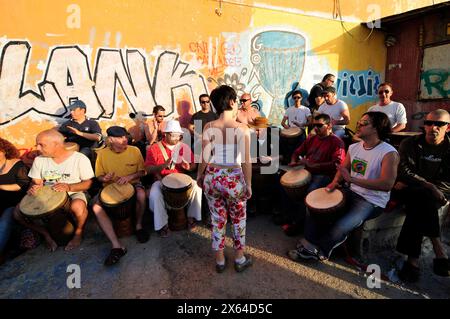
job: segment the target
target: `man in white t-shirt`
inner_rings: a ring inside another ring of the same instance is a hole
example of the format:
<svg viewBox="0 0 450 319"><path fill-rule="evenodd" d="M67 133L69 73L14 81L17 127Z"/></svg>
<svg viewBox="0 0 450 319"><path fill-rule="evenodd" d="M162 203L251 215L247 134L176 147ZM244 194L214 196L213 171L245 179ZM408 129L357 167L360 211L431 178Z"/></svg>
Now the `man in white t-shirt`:
<svg viewBox="0 0 450 319"><path fill-rule="evenodd" d="M286 129L290 127L298 127L303 128L310 122L311 118L311 114L310 109L305 106L301 105L302 94L299 90L293 91L292 97L296 103L294 105L289 107L286 111L282 121L281 125Z"/></svg>
<svg viewBox="0 0 450 319"><path fill-rule="evenodd" d="M367 111L377 111L385 113L388 117L390 121L391 125L392 132L400 132L406 128L407 120L406 111L404 105L400 103L390 100L393 93L392 84L388 82L385 82L379 85L378 90L379 102L375 105L371 106Z"/></svg>
<svg viewBox="0 0 450 319"><path fill-rule="evenodd" d="M344 101L337 99L336 94L336 89L330 86L326 88L322 91L322 95L325 99L325 103L320 106L317 112L327 114L331 117L332 129L335 135L341 138L345 135L345 126L349 124L350 120L350 115L349 110L347 105Z"/></svg>
<svg viewBox="0 0 450 319"><path fill-rule="evenodd" d="M41 155L36 157L31 168L28 176L33 179L28 192L29 195L36 195L37 191L45 185L52 185L53 190L57 192L67 192L71 199L70 208L72 214L76 221L76 227L74 235L65 248L66 251L71 250L77 247L81 244L83 229L85 223L88 215L87 204L87 200L84 192L90 188L94 174L90 160L82 153L66 150L64 146L64 135L53 129L42 131L37 135L36 140L37 148ZM50 250L54 251L58 246L45 227L27 220L16 210L14 216L21 224L38 232L44 237Z"/></svg>

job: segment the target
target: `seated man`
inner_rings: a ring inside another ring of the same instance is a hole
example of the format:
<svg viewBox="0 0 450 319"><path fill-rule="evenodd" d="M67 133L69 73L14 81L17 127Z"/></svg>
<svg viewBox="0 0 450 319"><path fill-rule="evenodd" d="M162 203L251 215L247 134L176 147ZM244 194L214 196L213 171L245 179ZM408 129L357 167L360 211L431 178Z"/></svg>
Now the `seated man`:
<svg viewBox="0 0 450 319"><path fill-rule="evenodd" d="M35 195L39 189L46 185L53 185L53 189L58 192L68 192L71 199L70 209L76 221L76 227L74 236L64 249L67 250L72 250L80 245L82 238L83 228L88 217L87 200L84 192L88 190L91 185L94 174L90 161L86 156L78 152L70 151L66 150L64 146L64 136L55 130L51 129L39 133L36 138L37 149L41 152L40 156L36 157L28 175L33 180L27 194ZM14 215L15 219L26 227L36 231L42 235L46 241L47 245L51 251L56 250L57 244L51 236L46 228L24 218L17 206Z"/></svg>
<svg viewBox="0 0 450 319"><path fill-rule="evenodd" d="M400 155L399 180L405 187L400 192L406 203L406 217L397 244L397 250L409 257L398 274L401 280L413 283L418 280L420 275L419 262L423 237L426 236L430 238L436 257L433 262L433 272L440 276L449 276L450 265L448 257L440 239L440 229L438 211L450 198L450 139L446 134L450 129L450 116L448 112L441 109L437 109L428 114L424 122L425 134L419 136L407 138L401 142L399 150Z"/></svg>
<svg viewBox="0 0 450 319"><path fill-rule="evenodd" d="M251 97L249 93L245 93L241 96L240 103L241 103L241 107L238 111L237 118L236 120L241 123L246 124L255 124L254 122L256 117L260 117L261 116L259 111L251 105L252 102Z"/></svg>
<svg viewBox="0 0 450 319"><path fill-rule="evenodd" d="M181 173L190 172L196 169L193 154L190 148L187 144L180 142L183 132L178 121L172 120L167 122L164 132L164 136L162 141L154 144L148 150L145 166L148 173L155 174L156 181L152 185L149 196L149 206L154 214L154 226L156 231L158 231L161 237L166 237L169 235L168 220L168 215L162 191L161 180L166 176L172 173ZM201 204L202 192L195 180L192 180L193 194L188 204L187 214L190 228L195 226L194 218L199 222L201 219Z"/></svg>
<svg viewBox="0 0 450 319"><path fill-rule="evenodd" d="M330 224L318 222L310 212L306 215L304 236L295 250L291 250L287 253L291 259L295 261L306 259L324 260L330 258L332 251L346 240L349 233L367 220L379 216L383 211L390 197L390 192L395 182L399 160L398 154L394 147L384 141L390 132L390 123L386 114L379 112L366 112L357 123L356 134L362 141L351 145L343 163L339 168L333 180L327 187L330 192L334 191L340 182L344 181L350 185L350 189L345 190L345 199L347 203L346 211L339 215L336 220Z"/></svg>
<svg viewBox="0 0 450 319"><path fill-rule="evenodd" d="M68 108L71 113L71 119L63 123L59 128L59 132L65 136L66 138L65 142L73 142L79 145L79 151L85 155L90 159L92 159L92 152L91 148L96 146L97 143L101 141L102 137L101 129L98 123L94 120L88 119L86 116L86 106L84 102L80 100L75 100Z"/></svg>
<svg viewBox="0 0 450 319"><path fill-rule="evenodd" d="M135 209L136 225L136 237L140 243L146 243L149 239L149 234L142 226L142 221L145 209L145 192L144 188L140 182L140 178L145 175L144 161L139 149L137 147L127 145L127 132L124 127L117 126L113 126L107 129L107 133L109 142L109 147L103 149L98 152L95 168L95 174L98 180L105 186L113 182L120 184L125 184L130 183L134 186L136 193L136 205ZM113 228L111 220L101 205L99 198L97 197L93 206L93 210L102 229L111 242L113 247L109 255L105 261L105 265L111 265L117 263L122 256L126 253L126 249L121 245Z"/></svg>
<svg viewBox="0 0 450 319"><path fill-rule="evenodd" d="M345 126L349 124L350 120L350 115L348 107L346 103L336 97L336 89L331 86L326 88L322 91L322 95L326 102L319 106L317 113L326 114L330 116L333 127L333 133L340 138L343 138L345 134Z"/></svg>
<svg viewBox="0 0 450 319"><path fill-rule="evenodd" d="M319 114L314 117L312 125L316 133L307 138L303 144L294 152L288 165L292 167L302 165L311 173L311 181L307 188L306 194L312 191L325 186L329 184L336 173L336 168L341 165L345 158L345 151L343 141L332 133L332 127L329 115L325 114ZM303 220L306 213L305 206L302 198L296 203L292 201L282 188L282 201L285 205L285 212L289 212L291 216L291 225L285 230L288 235L298 234L301 229L299 223Z"/></svg>
<svg viewBox="0 0 450 319"><path fill-rule="evenodd" d="M163 132L163 130L166 124L166 121L164 120L165 114L165 109L164 107L160 105L156 105L153 109L153 118L148 121L148 130L145 131L146 137L147 140L149 145L151 145L158 142L162 140Z"/></svg>

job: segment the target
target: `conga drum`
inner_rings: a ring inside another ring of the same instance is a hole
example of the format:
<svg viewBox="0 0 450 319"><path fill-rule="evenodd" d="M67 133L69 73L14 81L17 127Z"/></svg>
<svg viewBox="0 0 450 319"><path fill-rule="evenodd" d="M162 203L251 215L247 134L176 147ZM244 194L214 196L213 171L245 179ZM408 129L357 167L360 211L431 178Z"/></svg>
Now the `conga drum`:
<svg viewBox="0 0 450 319"><path fill-rule="evenodd" d="M319 188L311 192L306 196L305 200L305 204L312 218L316 221L320 223L327 224L333 223L340 215L342 211L345 206L345 198L343 192L338 189L333 190L335 191L329 192L324 186L323 188Z"/></svg>
<svg viewBox="0 0 450 319"><path fill-rule="evenodd" d="M169 219L168 223L170 230L181 230L187 228L187 218L185 208L193 195L193 191L192 178L186 174L178 173L173 173L164 177L161 182L162 186L162 191L168 214Z"/></svg>
<svg viewBox="0 0 450 319"><path fill-rule="evenodd" d="M112 219L114 229L118 237L124 237L132 235L134 231L133 219L135 208L135 190L132 184L125 184L121 185L116 183L111 183L103 188L100 193L99 200L104 209Z"/></svg>
<svg viewBox="0 0 450 319"><path fill-rule="evenodd" d="M409 137L415 136L423 134L422 132L396 132L394 133L390 133L389 136L389 141L391 145L398 149L399 146L401 142L405 139Z"/></svg>
<svg viewBox="0 0 450 319"><path fill-rule="evenodd" d="M280 130L280 151L283 157L282 163L289 163L292 155L297 147L299 146L301 140L301 136L303 132L302 128L296 127L292 127Z"/></svg>
<svg viewBox="0 0 450 319"><path fill-rule="evenodd" d="M41 222L47 229L53 240L60 246L67 245L74 235L75 229L70 212L70 198L66 192L57 192L52 189L52 186L47 185L37 191L36 195L27 195L20 201L19 208L22 215L29 219Z"/></svg>
<svg viewBox="0 0 450 319"><path fill-rule="evenodd" d="M65 149L69 151L74 151L78 152L79 150L79 145L77 143L71 142L65 142L64 145Z"/></svg>
<svg viewBox="0 0 450 319"><path fill-rule="evenodd" d="M290 198L295 201L302 201L308 186L311 180L311 173L302 167L301 169L291 169L286 172L281 178L280 183L283 187Z"/></svg>

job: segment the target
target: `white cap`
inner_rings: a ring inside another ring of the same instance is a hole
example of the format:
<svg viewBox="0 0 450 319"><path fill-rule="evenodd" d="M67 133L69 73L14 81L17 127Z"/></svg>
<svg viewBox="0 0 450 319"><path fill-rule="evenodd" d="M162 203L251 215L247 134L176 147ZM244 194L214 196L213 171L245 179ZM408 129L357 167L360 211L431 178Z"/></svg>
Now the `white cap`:
<svg viewBox="0 0 450 319"><path fill-rule="evenodd" d="M178 133L182 134L183 132L180 125L179 121L175 120L171 120L167 122L165 127L163 131L165 133Z"/></svg>

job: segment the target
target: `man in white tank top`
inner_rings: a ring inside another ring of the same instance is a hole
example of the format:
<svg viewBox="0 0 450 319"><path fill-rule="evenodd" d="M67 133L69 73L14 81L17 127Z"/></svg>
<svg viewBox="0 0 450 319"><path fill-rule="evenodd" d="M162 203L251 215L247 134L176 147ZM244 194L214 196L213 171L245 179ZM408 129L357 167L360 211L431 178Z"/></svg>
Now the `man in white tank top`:
<svg viewBox="0 0 450 319"><path fill-rule="evenodd" d="M324 233L322 224L317 223L311 213L307 215L305 222L305 236L300 242L298 249L289 251L290 258L297 261L304 259L314 259L318 260L328 259L335 248L345 241L349 233L369 219L374 218L382 213L389 199L390 193L396 179L399 160L398 154L394 147L382 141L389 135L391 125L386 114L379 112L366 112L357 123L356 135L362 140L350 146L344 162L339 168L333 180L327 187L329 191L339 191L335 190L342 181L350 185L350 189L343 190L348 204L348 210L333 223L329 230Z"/></svg>

